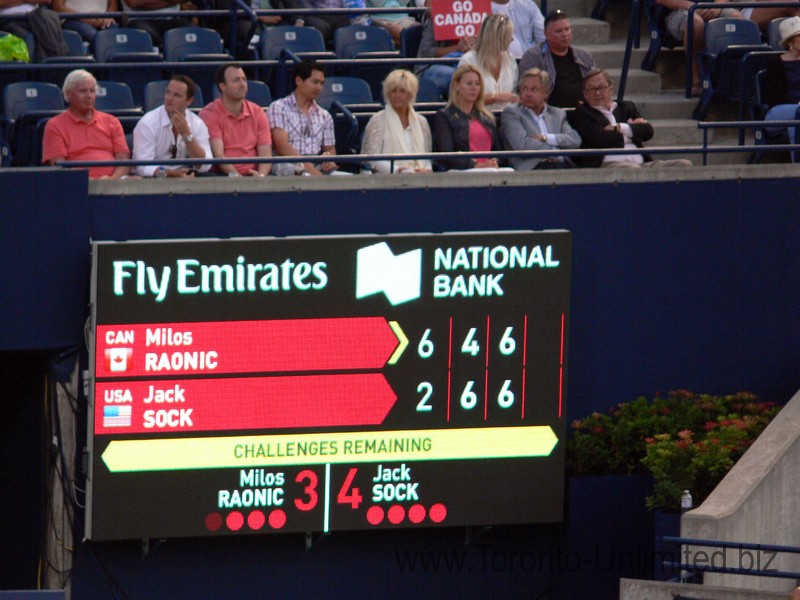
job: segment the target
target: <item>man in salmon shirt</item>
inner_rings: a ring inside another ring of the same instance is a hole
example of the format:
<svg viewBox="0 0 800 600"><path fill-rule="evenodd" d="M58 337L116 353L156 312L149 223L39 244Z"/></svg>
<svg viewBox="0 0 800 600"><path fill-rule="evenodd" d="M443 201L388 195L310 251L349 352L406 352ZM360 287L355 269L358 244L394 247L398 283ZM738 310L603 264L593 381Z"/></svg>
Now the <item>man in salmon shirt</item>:
<svg viewBox="0 0 800 600"><path fill-rule="evenodd" d="M130 158L130 153L121 123L116 117L95 109L97 82L93 75L85 70L79 69L68 73L63 85L64 96L69 106L63 113L49 120L45 128L43 140L43 163L53 165L61 161L126 160ZM130 173L130 166L97 166L89 168L89 177L93 179L120 179Z"/></svg>
<svg viewBox="0 0 800 600"><path fill-rule="evenodd" d="M272 140L269 123L264 109L246 98L248 88L246 75L241 66L236 63L225 63L217 71L215 79L222 96L204 107L199 116L206 124L209 134L211 149L215 158L252 157L272 157ZM237 163L216 165L214 169L218 174L233 176L253 176L264 177L270 173L271 163Z"/></svg>

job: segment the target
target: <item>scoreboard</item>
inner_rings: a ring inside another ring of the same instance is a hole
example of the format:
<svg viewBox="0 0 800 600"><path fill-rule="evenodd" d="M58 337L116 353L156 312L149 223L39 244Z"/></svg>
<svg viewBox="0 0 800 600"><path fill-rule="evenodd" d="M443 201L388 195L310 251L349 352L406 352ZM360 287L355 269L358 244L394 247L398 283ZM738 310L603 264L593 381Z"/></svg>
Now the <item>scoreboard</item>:
<svg viewBox="0 0 800 600"><path fill-rule="evenodd" d="M571 237L568 231L514 232L93 243L91 367L86 537L100 540L547 522L562 520Z"/></svg>

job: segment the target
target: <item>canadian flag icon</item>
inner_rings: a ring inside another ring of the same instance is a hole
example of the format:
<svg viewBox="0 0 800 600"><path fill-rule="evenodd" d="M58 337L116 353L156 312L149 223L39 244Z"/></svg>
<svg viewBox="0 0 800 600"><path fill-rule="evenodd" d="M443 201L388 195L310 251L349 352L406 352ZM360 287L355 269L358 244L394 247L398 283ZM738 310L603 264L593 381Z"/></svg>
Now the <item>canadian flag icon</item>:
<svg viewBox="0 0 800 600"><path fill-rule="evenodd" d="M105 367L106 371L111 372L127 372L132 366L131 362L133 350L130 348L109 348L104 351Z"/></svg>

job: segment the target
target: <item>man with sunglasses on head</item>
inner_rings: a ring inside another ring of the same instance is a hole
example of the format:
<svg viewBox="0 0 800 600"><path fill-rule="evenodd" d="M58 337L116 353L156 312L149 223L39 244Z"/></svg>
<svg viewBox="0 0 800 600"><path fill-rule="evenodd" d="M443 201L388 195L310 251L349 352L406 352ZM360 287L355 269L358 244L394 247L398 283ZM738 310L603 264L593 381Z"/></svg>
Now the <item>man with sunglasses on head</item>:
<svg viewBox="0 0 800 600"><path fill-rule="evenodd" d="M640 114L635 104L629 101L617 102L613 100L614 90L613 81L604 69L594 69L589 72L584 80L583 89L584 100L568 117L572 126L580 135L582 142L580 147L584 149L619 148L642 148L644 142L650 140L654 134L653 126ZM657 167L691 167L692 163L687 159L653 160L650 156L639 153L587 156L575 158L578 165L583 167L626 168Z"/></svg>
<svg viewBox="0 0 800 600"><path fill-rule="evenodd" d="M565 11L557 10L548 14L544 21L544 29L545 41L529 48L522 57L519 64L519 72L524 73L533 68L538 68L548 73L551 83L549 104L561 108L574 108L582 98L582 80L595 65L593 57L588 51L572 46L572 34L570 21Z"/></svg>
<svg viewBox="0 0 800 600"><path fill-rule="evenodd" d="M138 122L133 133L133 158L137 160L152 160L182 158L212 158L207 127L199 117L189 110L196 92L195 82L188 76L175 74L165 88L164 104L146 113ZM196 165L172 165L162 167L168 177L183 177L192 176L197 172L208 172L210 164ZM141 165L136 168L138 174L145 177L154 176L161 167L157 165Z"/></svg>

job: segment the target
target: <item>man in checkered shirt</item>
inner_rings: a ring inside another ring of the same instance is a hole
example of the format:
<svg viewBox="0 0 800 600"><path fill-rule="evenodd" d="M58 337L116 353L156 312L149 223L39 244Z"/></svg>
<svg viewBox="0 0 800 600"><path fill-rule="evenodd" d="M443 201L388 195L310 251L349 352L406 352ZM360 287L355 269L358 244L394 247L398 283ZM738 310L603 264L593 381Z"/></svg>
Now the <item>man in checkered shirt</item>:
<svg viewBox="0 0 800 600"><path fill-rule="evenodd" d="M325 78L323 66L311 61L305 60L295 66L295 91L284 98L274 101L268 109L268 117L271 127L273 146L278 156L336 155L333 120L329 112L318 105L316 101L322 91ZM319 163L302 162L275 164L275 175L310 175L315 176L335 171L338 167L333 161Z"/></svg>

